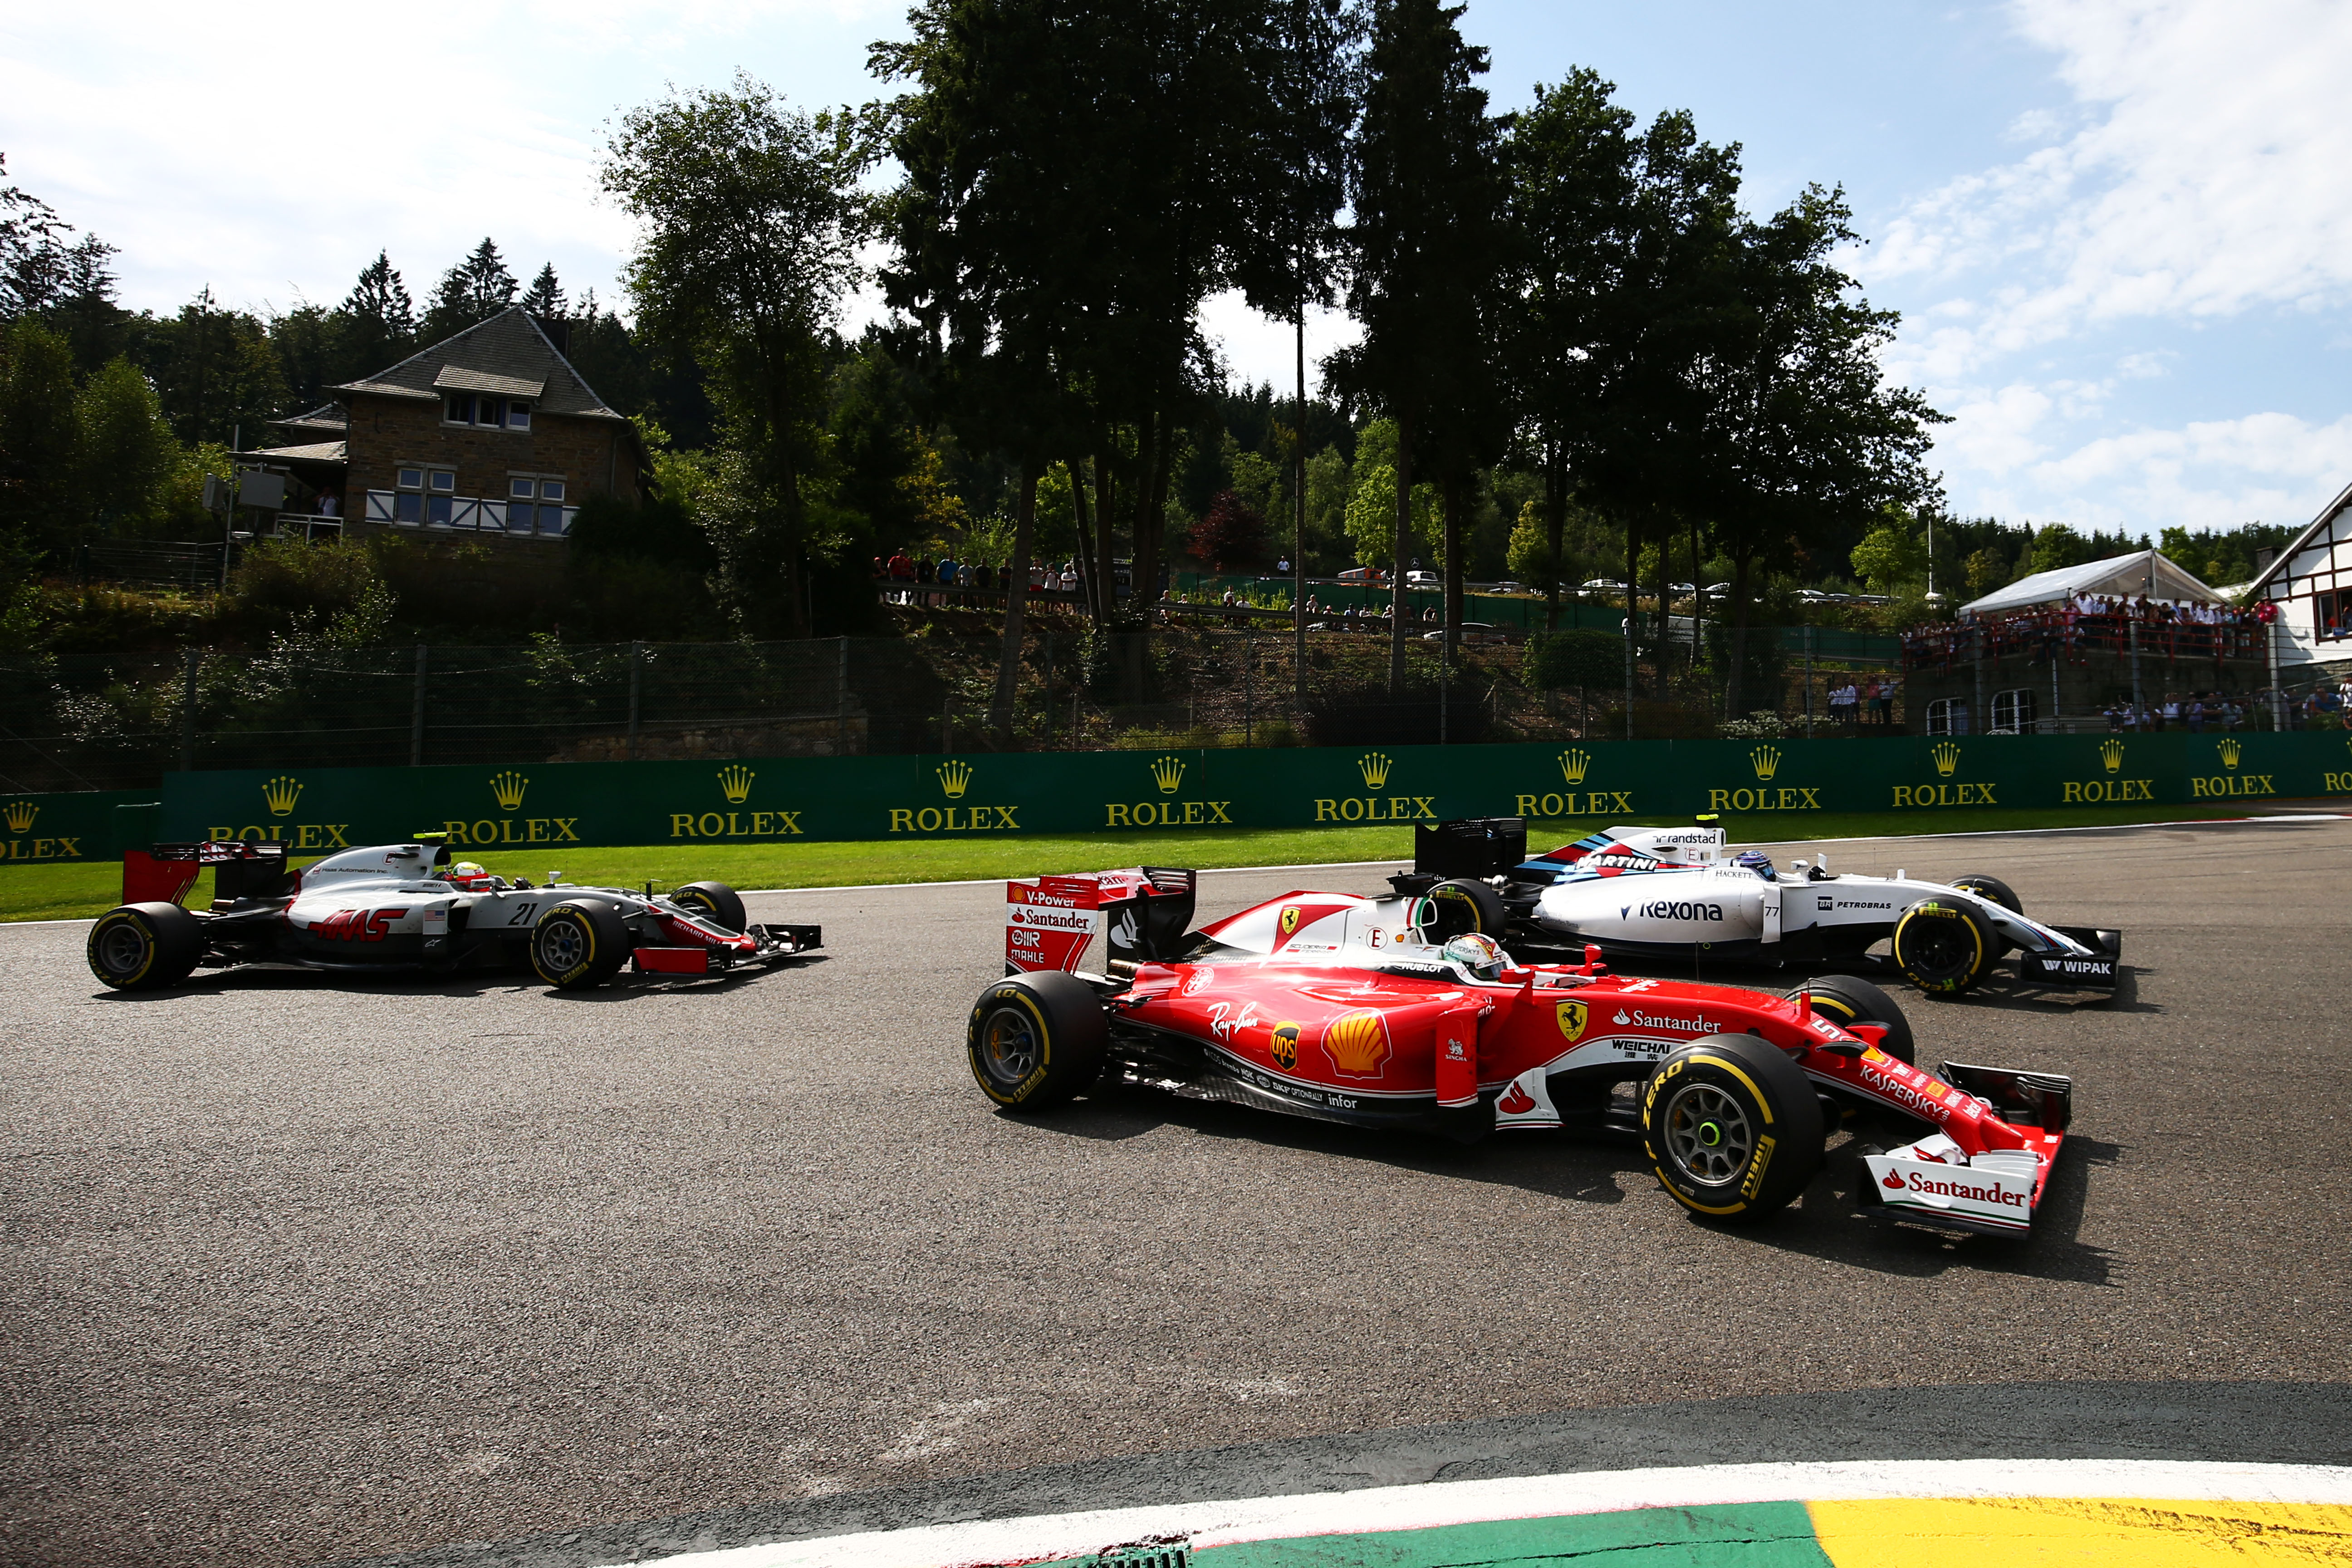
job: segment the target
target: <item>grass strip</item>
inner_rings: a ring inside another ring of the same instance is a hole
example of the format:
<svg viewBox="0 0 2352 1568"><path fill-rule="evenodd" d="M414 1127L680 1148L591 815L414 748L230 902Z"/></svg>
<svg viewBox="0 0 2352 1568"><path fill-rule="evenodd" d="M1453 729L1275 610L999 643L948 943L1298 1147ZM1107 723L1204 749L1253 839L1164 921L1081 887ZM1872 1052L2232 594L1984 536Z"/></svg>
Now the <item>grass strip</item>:
<svg viewBox="0 0 2352 1568"><path fill-rule="evenodd" d="M985 879L1146 864L1199 868L1324 864L1411 858L1411 825L1352 828L1252 829L862 842L686 844L484 855L482 863L493 871L542 881L551 870L578 884L628 886L713 879L742 889L805 888ZM1734 845L1823 841L1832 839L2225 819L2242 812L2157 805L2081 808L2010 808L1907 813L1755 814L1723 817ZM120 865L112 861L11 867L0 872L0 921L94 917L120 900ZM1611 825L1611 818L1529 820L1529 850L1541 851ZM212 897L208 871L189 896L189 906L202 909ZM1647 816L1612 820L1644 826L1683 825L1688 817Z"/></svg>

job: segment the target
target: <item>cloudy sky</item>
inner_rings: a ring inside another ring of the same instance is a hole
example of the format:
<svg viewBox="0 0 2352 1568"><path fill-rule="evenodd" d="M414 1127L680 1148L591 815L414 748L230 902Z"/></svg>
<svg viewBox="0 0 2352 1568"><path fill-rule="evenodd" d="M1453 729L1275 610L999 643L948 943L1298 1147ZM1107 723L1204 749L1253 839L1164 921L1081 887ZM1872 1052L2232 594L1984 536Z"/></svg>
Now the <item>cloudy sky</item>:
<svg viewBox="0 0 2352 1568"><path fill-rule="evenodd" d="M2352 474L2352 416L2341 390L2352 343L2352 129L2335 101L2352 75L2352 7L2313 0L2040 0L2035 5L1602 4L1593 0L1473 0L1465 27L1493 52L1489 86L1500 109L1580 63L1601 69L1638 113L1687 107L1708 139L1743 145L1750 207L1776 207L1811 180L1845 185L1868 243L1850 263L1873 300L1906 318L1888 369L1951 415L1935 455L1957 511L2131 529L2305 521ZM525 277L551 258L568 284L609 297L629 227L593 191L598 142L614 113L665 89L723 81L740 64L806 105L865 100L865 45L902 27L898 0L520 0L356 7L256 4L223 8L118 1L102 6L14 6L0 15L0 145L15 180L120 247L126 304L171 310L207 283L224 300L256 308L337 300L381 247L418 294L486 233ZM1287 335L1222 300L1208 319L1242 374L1287 378Z"/></svg>

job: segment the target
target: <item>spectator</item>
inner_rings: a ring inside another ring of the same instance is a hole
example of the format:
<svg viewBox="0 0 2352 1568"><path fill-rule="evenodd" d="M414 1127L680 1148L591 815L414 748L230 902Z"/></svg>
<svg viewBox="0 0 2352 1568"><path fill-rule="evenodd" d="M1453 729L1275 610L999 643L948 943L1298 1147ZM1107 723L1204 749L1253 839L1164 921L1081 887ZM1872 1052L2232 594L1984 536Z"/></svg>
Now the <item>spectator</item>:
<svg viewBox="0 0 2352 1568"><path fill-rule="evenodd" d="M2205 727L2207 712L2200 693L2192 693L2183 713L2187 728L2190 733L2201 733Z"/></svg>

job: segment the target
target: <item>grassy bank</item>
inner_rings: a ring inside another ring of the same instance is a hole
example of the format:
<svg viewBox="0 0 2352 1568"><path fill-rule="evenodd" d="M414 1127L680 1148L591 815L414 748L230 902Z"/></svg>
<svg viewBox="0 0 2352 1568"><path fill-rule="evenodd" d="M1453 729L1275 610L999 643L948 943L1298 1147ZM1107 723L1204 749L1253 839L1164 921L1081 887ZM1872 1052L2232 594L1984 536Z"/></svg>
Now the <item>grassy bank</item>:
<svg viewBox="0 0 2352 1568"><path fill-rule="evenodd" d="M1258 830L845 843L653 846L484 856L490 870L542 879L552 870L579 884L628 885L710 879L745 889L845 886L992 879L1145 863L1202 868L1331 863L1410 858L1412 834L1409 826ZM2039 810L2028 808L1886 814L1761 815L1724 818L1735 844L1789 842L1795 827L1804 841L2224 818L2241 813L2157 805ZM88 918L118 902L121 868L113 862L0 868L0 921ZM1549 848L1608 825L1597 819L1530 821L1530 848ZM197 908L211 898L209 872L189 897ZM1641 817L1643 825L1673 825L1687 818Z"/></svg>

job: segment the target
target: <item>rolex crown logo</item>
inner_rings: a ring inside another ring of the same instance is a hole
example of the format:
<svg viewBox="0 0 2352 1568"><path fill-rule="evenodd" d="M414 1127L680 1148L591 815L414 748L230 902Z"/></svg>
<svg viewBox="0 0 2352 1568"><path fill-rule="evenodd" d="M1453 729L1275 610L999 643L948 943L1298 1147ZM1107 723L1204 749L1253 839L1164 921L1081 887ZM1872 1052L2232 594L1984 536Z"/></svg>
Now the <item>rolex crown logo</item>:
<svg viewBox="0 0 2352 1568"><path fill-rule="evenodd" d="M1383 787L1393 764L1392 760L1384 754L1369 752L1359 759L1358 766L1367 788L1378 790Z"/></svg>
<svg viewBox="0 0 2352 1568"><path fill-rule="evenodd" d="M2111 738L2102 743L2099 749L2105 770L2111 773L2118 772L2124 760L2125 746L2121 740Z"/></svg>
<svg viewBox="0 0 2352 1568"><path fill-rule="evenodd" d="M1171 755L1164 755L1150 763L1150 771L1160 791L1164 794L1173 794L1180 788L1185 768L1184 762Z"/></svg>
<svg viewBox="0 0 2352 1568"><path fill-rule="evenodd" d="M1572 749L1559 753L1559 762L1565 781L1571 786L1581 784L1586 777L1591 760L1588 753L1577 749Z"/></svg>
<svg viewBox="0 0 2352 1568"><path fill-rule="evenodd" d="M1942 741L1931 748L1931 756L1939 775L1948 777L1954 773L1960 756L1960 746L1949 741Z"/></svg>
<svg viewBox="0 0 2352 1568"><path fill-rule="evenodd" d="M489 784L498 804L503 810L514 810L521 805L530 781L524 776L510 770L491 775Z"/></svg>
<svg viewBox="0 0 2352 1568"><path fill-rule="evenodd" d="M741 805L746 799L757 773L738 763L723 768L715 775L729 804Z"/></svg>
<svg viewBox="0 0 2352 1568"><path fill-rule="evenodd" d="M288 816L293 811L303 787L299 780L288 775L280 775L268 781L262 786L266 802L272 816Z"/></svg>
<svg viewBox="0 0 2352 1568"><path fill-rule="evenodd" d="M2231 737L2221 740L2217 744L2218 754L2225 766L2231 769L2238 768L2242 755L2242 744L2237 739Z"/></svg>
<svg viewBox="0 0 2352 1568"><path fill-rule="evenodd" d="M963 796L971 782L974 770L970 764L959 760L952 760L935 770L946 797L958 800Z"/></svg>
<svg viewBox="0 0 2352 1568"><path fill-rule="evenodd" d="M1760 781L1769 781L1774 777L1781 759L1781 752L1771 745L1763 745L1753 749L1750 754L1755 775Z"/></svg>
<svg viewBox="0 0 2352 1568"><path fill-rule="evenodd" d="M9 803L5 809L5 819L11 831L23 834L32 827L40 808L33 802L19 800Z"/></svg>

